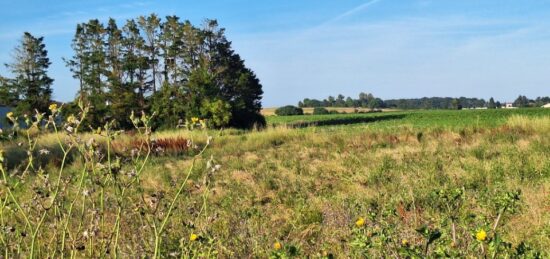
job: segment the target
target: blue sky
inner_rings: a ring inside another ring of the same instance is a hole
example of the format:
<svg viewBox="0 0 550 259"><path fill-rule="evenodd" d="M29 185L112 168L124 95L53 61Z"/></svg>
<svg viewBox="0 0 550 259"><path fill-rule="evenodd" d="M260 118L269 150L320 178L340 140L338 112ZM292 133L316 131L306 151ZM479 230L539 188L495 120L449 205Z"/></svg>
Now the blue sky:
<svg viewBox="0 0 550 259"><path fill-rule="evenodd" d="M384 99L436 96L495 98L502 101L511 101L521 94L531 97L550 95L550 0L513 1L509 0L331 0L289 0L267 1L238 0L212 1L168 0L116 1L99 0L89 1L0 0L0 63L11 62L11 53L25 30L37 36L44 36L52 63L50 74L54 79L54 96L56 100L67 101L74 99L77 85L61 59L72 55L70 45L76 24L94 18L107 21L108 17L116 18L120 23L127 19L152 13L162 16L175 15L199 24L204 18L215 18L225 28L235 50L246 60L246 64L256 72L264 87L263 105L267 107L296 103L305 97L324 98L329 95L357 96L359 92L371 92ZM2 66L0 74L10 76Z"/></svg>

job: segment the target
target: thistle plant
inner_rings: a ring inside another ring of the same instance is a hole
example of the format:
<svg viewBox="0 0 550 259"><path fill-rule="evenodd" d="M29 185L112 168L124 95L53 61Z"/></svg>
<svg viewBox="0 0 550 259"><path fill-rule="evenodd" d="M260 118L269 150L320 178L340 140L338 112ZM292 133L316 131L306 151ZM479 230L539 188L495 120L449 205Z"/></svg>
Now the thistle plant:
<svg viewBox="0 0 550 259"><path fill-rule="evenodd" d="M9 169L4 151L0 151L0 170L2 174L0 194L0 223L3 230L0 235L2 257L8 258L19 254L30 258L79 257L125 257L131 254L158 258L164 256L163 245L167 238L173 214L184 193L189 179L210 143L210 137L193 157L191 164L173 196L159 191L153 196L149 196L142 183L143 173L153 154L153 144L151 122L153 117L143 113L138 116L131 112L130 119L135 129L133 137L140 140L131 157L118 156L113 150L113 141L123 136L125 132L115 129L116 121L108 121L103 127L82 132L89 108L79 101L80 113L68 115L63 121L60 115L63 108L55 104L49 106L49 115L39 113L21 118L25 125L20 125L21 119L10 113L7 118L13 123L12 132L24 136L26 142L17 146L25 149L24 165ZM212 174L220 169L211 156L208 166L204 167L205 183L211 181ZM138 235L141 249L129 250L128 241L121 245L121 240ZM42 147L40 143L41 136L55 139L55 147ZM202 208L199 215L206 214L208 193L204 191ZM42 164L39 158L56 160L56 154L61 154L58 163ZM128 233L123 230L137 226L140 221L142 228L133 233ZM216 254L212 248L216 239L210 239L210 254ZM175 236L178 232L170 233L170 240L181 240ZM29 188L33 190L32 196L22 195ZM196 233L192 241L199 242Z"/></svg>

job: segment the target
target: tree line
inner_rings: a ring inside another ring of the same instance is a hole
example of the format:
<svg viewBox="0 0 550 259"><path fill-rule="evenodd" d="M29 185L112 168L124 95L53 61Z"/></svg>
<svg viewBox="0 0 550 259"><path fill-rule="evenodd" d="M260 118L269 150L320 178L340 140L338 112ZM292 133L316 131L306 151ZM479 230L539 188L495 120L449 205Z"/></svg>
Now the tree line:
<svg viewBox="0 0 550 259"><path fill-rule="evenodd" d="M506 104L495 100L491 97L488 102L483 99L462 97L458 98L446 97L430 97L403 99L395 99L383 100L370 93L365 93L361 92L357 99L350 97L346 97L340 94L335 97L331 96L322 100L306 98L298 103L298 107L345 107L378 109L383 108L412 109L452 109L475 108L480 108L485 107L491 109L496 108L500 108ZM535 99L530 99L525 96L521 95L513 102L513 107L539 107L550 102L550 97L538 97Z"/></svg>
<svg viewBox="0 0 550 259"><path fill-rule="evenodd" d="M207 20L198 27L175 16L168 16L164 19L152 14L128 20L121 26L112 18L105 24L96 19L77 25L71 45L74 55L64 60L78 84L78 91L74 101L65 105L65 113L77 112L76 102L81 101L92 107L88 124L95 127L114 120L123 128L132 126L128 116L131 111L155 113L155 127L174 127L191 118L204 118L212 127L248 127L265 125L265 119L260 115L263 87L253 71L245 66L244 61L231 47L231 43L225 36L225 30L219 26L216 20ZM45 113L51 100L51 85L53 80L46 75L50 63L42 37L37 38L26 32L20 44L16 49L13 62L7 65L14 78L0 78L0 103L15 106L17 114L32 113L34 109Z"/></svg>

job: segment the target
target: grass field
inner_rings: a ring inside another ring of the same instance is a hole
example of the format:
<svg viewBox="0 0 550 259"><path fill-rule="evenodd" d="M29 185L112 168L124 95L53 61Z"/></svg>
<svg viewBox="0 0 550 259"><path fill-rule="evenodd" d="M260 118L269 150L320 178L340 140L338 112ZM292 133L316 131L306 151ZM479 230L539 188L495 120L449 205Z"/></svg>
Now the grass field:
<svg viewBox="0 0 550 259"><path fill-rule="evenodd" d="M4 178L0 193L1 250L4 257L31 255L38 257L124 257L273 258L442 257L549 257L550 250L550 109L518 109L512 110L416 111L309 116L267 117L269 128L260 131L224 130L177 130L151 133L152 144L138 133L114 135L108 132L79 134L51 133L38 135L30 167L26 151L29 147L24 137L2 143L4 151Z"/></svg>

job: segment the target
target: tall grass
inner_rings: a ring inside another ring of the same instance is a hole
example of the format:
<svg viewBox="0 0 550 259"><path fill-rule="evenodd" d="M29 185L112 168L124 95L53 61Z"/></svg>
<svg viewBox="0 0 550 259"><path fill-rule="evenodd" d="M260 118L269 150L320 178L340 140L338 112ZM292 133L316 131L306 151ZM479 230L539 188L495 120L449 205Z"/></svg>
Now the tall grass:
<svg viewBox="0 0 550 259"><path fill-rule="evenodd" d="M454 122L461 112L412 112L394 120L362 122L354 127L344 125L296 129L283 123L263 130L178 130L151 132L147 116L131 118L136 126L135 132L121 132L106 125L99 132L74 133L74 122L50 126L26 141L25 134L3 146L2 167L3 178L0 193L0 248L4 258L17 257L120 257L241 258L245 257L274 258L334 258L386 257L405 258L439 257L542 258L550 256L548 229L547 195L550 190L550 139L548 133L549 118L537 110L516 116L512 113L497 114L495 123L479 113L466 114L465 122ZM156 148L173 151L156 152Z"/></svg>

